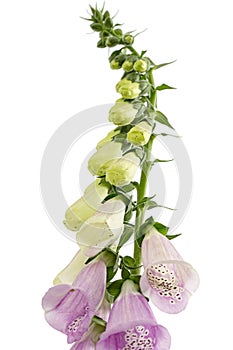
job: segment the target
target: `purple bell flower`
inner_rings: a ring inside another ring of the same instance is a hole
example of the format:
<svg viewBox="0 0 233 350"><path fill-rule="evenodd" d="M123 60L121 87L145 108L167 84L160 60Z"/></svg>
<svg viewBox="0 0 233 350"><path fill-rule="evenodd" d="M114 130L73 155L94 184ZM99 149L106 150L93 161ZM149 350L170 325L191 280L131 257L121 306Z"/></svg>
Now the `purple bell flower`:
<svg viewBox="0 0 233 350"><path fill-rule="evenodd" d="M67 342L70 344L76 341L79 341L87 331L91 322L92 318L102 303L104 297L106 286L106 267L103 261L99 260L87 265L78 275L72 285L62 284L56 286L49 289L42 301L42 306L45 311L45 318L50 325L57 330L62 332L67 335Z"/></svg>
<svg viewBox="0 0 233 350"><path fill-rule="evenodd" d="M151 309L145 297L138 292L135 284L132 281L128 280L123 283L121 293L115 302L109 316L109 320L105 332L100 336L100 340L96 343L96 350L142 350L140 349L149 350L168 350L170 347L170 336L166 328L160 325L158 325Z"/></svg>

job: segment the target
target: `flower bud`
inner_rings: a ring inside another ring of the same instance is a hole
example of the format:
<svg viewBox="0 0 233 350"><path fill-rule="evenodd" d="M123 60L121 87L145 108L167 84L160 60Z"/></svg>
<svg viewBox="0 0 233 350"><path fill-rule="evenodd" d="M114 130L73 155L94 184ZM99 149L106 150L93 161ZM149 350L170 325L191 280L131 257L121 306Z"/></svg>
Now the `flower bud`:
<svg viewBox="0 0 233 350"><path fill-rule="evenodd" d="M123 40L124 44L128 45L132 45L134 42L134 37L131 35L128 34L124 36Z"/></svg>
<svg viewBox="0 0 233 350"><path fill-rule="evenodd" d="M132 81L125 78L124 77L116 86L116 90L121 94L124 99L134 99L138 97L141 92L140 88L139 87L139 83L135 82L132 82Z"/></svg>
<svg viewBox="0 0 233 350"><path fill-rule="evenodd" d="M106 42L105 43L107 47L113 47L117 45L118 43L119 45L119 39L115 37L112 36L112 37L107 38Z"/></svg>
<svg viewBox="0 0 233 350"><path fill-rule="evenodd" d="M128 72L132 70L133 68L133 62L131 62L127 60L123 63L122 67L124 70L124 71Z"/></svg>
<svg viewBox="0 0 233 350"><path fill-rule="evenodd" d="M112 141L113 137L119 134L120 132L120 130L113 130L109 132L106 137L99 141L96 147L97 150L101 149L104 146L108 143Z"/></svg>
<svg viewBox="0 0 233 350"><path fill-rule="evenodd" d="M111 69L116 70L121 68L120 65L120 63L115 60L112 60L110 64Z"/></svg>
<svg viewBox="0 0 233 350"><path fill-rule="evenodd" d="M91 26L92 29L97 32L101 32L103 28L101 24L97 23L92 23Z"/></svg>
<svg viewBox="0 0 233 350"><path fill-rule="evenodd" d="M100 176L104 176L109 166L123 155L121 149L122 145L121 143L113 142L109 142L104 146L97 151L89 160L88 165L88 169L92 175Z"/></svg>
<svg viewBox="0 0 233 350"><path fill-rule="evenodd" d="M138 60L135 62L133 67L135 71L143 73L143 72L147 71L148 65L146 61L142 59L141 59L139 60Z"/></svg>
<svg viewBox="0 0 233 350"><path fill-rule="evenodd" d="M108 186L100 184L100 179L98 179L87 187L82 198L77 201L68 208L65 214L65 218L64 223L67 228L72 231L78 231L85 221L95 213L103 200L107 196L108 192Z"/></svg>
<svg viewBox="0 0 233 350"><path fill-rule="evenodd" d="M109 114L109 121L112 122L117 125L122 126L130 124L134 119L137 113L137 112L136 108L135 110L132 104L128 102L116 102L114 106L110 109Z"/></svg>
<svg viewBox="0 0 233 350"><path fill-rule="evenodd" d="M111 165L108 169L106 173L106 181L115 186L124 186L129 184L133 179L137 171L140 161L138 157L133 153L132 152L125 155L120 159Z"/></svg>
<svg viewBox="0 0 233 350"><path fill-rule="evenodd" d="M142 146L148 143L149 140L151 135L152 130L152 126L147 123L148 122L142 121L144 122L141 122L137 125L132 128L131 129L128 133L127 136L127 141L137 146Z"/></svg>

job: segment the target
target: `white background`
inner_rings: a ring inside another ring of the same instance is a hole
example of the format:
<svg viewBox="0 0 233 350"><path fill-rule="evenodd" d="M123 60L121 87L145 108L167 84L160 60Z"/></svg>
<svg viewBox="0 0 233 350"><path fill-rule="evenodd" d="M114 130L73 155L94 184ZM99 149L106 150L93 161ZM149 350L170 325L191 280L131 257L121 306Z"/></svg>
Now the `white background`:
<svg viewBox="0 0 233 350"><path fill-rule="evenodd" d="M1 1L0 10L1 55L0 93L1 103L1 243L0 247L1 271L1 348L46 349L68 349L64 335L60 334L49 327L44 320L40 300L56 274L70 259L76 251L76 245L59 234L46 215L40 197L39 180L40 164L44 149L53 132L67 119L81 110L100 104L111 103L117 98L114 86L121 75L110 70L107 61L107 50L96 49L97 35L85 35L90 31L87 23L80 19L88 6L88 1L68 0L13 1ZM232 343L231 328L228 316L232 315L232 174L232 61L232 20L231 1L146 0L138 2L119 0L115 2L106 0L107 7L114 13L119 9L118 21L126 23L125 29L149 30L137 38L136 48L147 50L157 63L177 59L177 63L161 70L157 77L158 82L175 85L179 90L161 93L158 104L182 136L192 161L195 182L192 203L189 211L179 230L185 234L175 242L185 259L192 263L200 273L201 286L184 313L172 316L155 311L157 319L168 328L172 336L172 350L217 349L230 348Z"/></svg>

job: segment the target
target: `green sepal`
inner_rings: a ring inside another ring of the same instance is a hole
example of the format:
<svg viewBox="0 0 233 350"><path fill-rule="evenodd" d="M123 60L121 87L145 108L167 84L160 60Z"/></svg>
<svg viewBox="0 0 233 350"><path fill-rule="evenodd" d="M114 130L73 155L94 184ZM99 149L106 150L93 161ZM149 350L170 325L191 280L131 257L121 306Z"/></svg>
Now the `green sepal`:
<svg viewBox="0 0 233 350"><path fill-rule="evenodd" d="M127 269L123 266L121 273L122 279L127 280L130 276L131 275L129 270Z"/></svg>
<svg viewBox="0 0 233 350"><path fill-rule="evenodd" d="M125 267L129 268L130 269L135 269L136 265L136 263L135 259L130 256L125 256L122 261Z"/></svg>
<svg viewBox="0 0 233 350"><path fill-rule="evenodd" d="M97 325L104 327L105 330L107 323L107 322L101 318L95 315L92 319L91 324L95 323Z"/></svg>
<svg viewBox="0 0 233 350"><path fill-rule="evenodd" d="M176 234L174 235L166 235L166 237L170 240L172 240L182 235L183 234Z"/></svg>
<svg viewBox="0 0 233 350"><path fill-rule="evenodd" d="M108 293L114 298L114 300L118 297L121 291L121 288L124 281L123 279L119 279L121 280L117 280L111 283L107 288Z"/></svg>
<svg viewBox="0 0 233 350"><path fill-rule="evenodd" d="M154 222L153 226L155 226L153 227L157 229L157 231L159 231L162 235L166 236L168 232L169 228L169 227L166 226L161 223L157 222Z"/></svg>

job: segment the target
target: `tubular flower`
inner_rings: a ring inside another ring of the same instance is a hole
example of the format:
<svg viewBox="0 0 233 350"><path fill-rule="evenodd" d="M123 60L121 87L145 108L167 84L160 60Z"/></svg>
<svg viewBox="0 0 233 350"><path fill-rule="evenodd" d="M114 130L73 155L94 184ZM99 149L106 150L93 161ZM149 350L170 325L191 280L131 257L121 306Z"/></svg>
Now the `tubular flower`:
<svg viewBox="0 0 233 350"><path fill-rule="evenodd" d="M130 183L133 179L136 173L140 163L140 159L135 155L135 153L130 152L125 155L120 159L114 163L110 166L106 173L106 181L115 186L124 186Z"/></svg>
<svg viewBox="0 0 233 350"><path fill-rule="evenodd" d="M53 282L54 285L61 284L72 284L75 279L77 276L85 266L85 262L87 261L88 257L85 253L86 252L88 248L84 247L81 247L81 248L74 257L71 261L56 277Z"/></svg>
<svg viewBox="0 0 233 350"><path fill-rule="evenodd" d="M106 172L110 165L122 156L122 149L121 151L122 144L117 142L109 142L104 146L99 149L89 160L88 165L88 169L92 175L100 176L104 176Z"/></svg>
<svg viewBox="0 0 233 350"><path fill-rule="evenodd" d="M130 124L135 118L137 111L130 102L124 102L118 101L120 102L116 102L114 106L110 109L109 114L109 121L119 126L122 126Z"/></svg>
<svg viewBox="0 0 233 350"><path fill-rule="evenodd" d="M199 285L199 277L197 273L190 264L183 261L183 260L170 241L166 237L161 234L154 228L152 228L143 240L142 247L142 259L145 270L140 281L140 286L143 293L146 296L161 310L168 313L179 313L187 306L188 300L192 293L195 292Z"/></svg>
<svg viewBox="0 0 233 350"><path fill-rule="evenodd" d="M124 77L116 86L116 91L121 94L124 99L134 99L138 97L140 95L141 91L139 87L139 83L135 82L132 82L132 81L125 78Z"/></svg>
<svg viewBox="0 0 233 350"><path fill-rule="evenodd" d="M148 143L149 140L152 132L152 126L148 124L149 123L142 121L144 122L141 122L137 125L132 128L131 129L128 133L127 136L127 141L135 145L139 146L143 146Z"/></svg>
<svg viewBox="0 0 233 350"><path fill-rule="evenodd" d="M130 349L163 350L168 350L170 347L170 336L166 328L160 325L158 325L151 309L145 298L139 293L138 293L135 285L132 281L128 280L123 283L121 294L115 302L111 311L106 330L100 337L99 341L96 345L96 350L126 350Z"/></svg>
<svg viewBox="0 0 233 350"><path fill-rule="evenodd" d="M81 198L69 207L66 212L65 215L64 225L70 230L74 231L78 231L84 222L95 213L98 208L103 200L108 194L108 186L100 184L100 179L98 179L87 187L82 198Z"/></svg>
<svg viewBox="0 0 233 350"><path fill-rule="evenodd" d="M112 245L119 237L122 233L124 226L123 224L125 212L125 204L119 199L114 198L101 205L96 213L84 223L79 232L77 232L77 243L82 246L92 247L96 253L104 248L104 247ZM89 250L87 255L92 255Z"/></svg>
<svg viewBox="0 0 233 350"><path fill-rule="evenodd" d="M98 143L96 147L97 150L101 149L104 146L113 140L113 136L114 137L120 133L120 130L113 130L109 132L105 138L104 138L100 141Z"/></svg>
<svg viewBox="0 0 233 350"><path fill-rule="evenodd" d="M57 330L62 332L67 335L67 342L70 344L81 339L88 329L92 318L102 302L104 296L106 285L106 267L103 261L99 260L87 265L79 274L72 285L65 284L61 284L51 288L45 295L42 301L42 306L45 311L45 318L50 325ZM98 285L98 289L93 287Z"/></svg>

